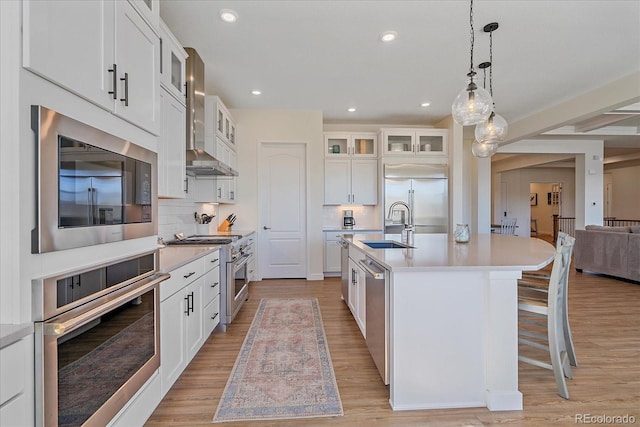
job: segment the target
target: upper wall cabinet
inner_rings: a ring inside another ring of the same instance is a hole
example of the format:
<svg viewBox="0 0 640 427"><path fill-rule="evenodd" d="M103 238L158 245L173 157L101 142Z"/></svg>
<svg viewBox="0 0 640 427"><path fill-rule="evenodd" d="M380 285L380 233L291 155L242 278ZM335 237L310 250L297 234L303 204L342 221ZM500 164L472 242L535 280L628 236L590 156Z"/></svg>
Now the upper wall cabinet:
<svg viewBox="0 0 640 427"><path fill-rule="evenodd" d="M162 20L160 22L160 43L161 47L160 74L160 82L162 86L175 96L185 105L186 101L185 68L187 54L185 51Z"/></svg>
<svg viewBox="0 0 640 427"><path fill-rule="evenodd" d="M235 121L222 101L218 96L207 96L205 99L205 137L216 136L232 148L234 152L236 149L236 125Z"/></svg>
<svg viewBox="0 0 640 427"><path fill-rule="evenodd" d="M134 124L154 134L159 135L159 72L160 42L156 32L130 2L118 0L66 1L41 1L23 0L23 63L24 67ZM141 3L155 5L154 0L141 0Z"/></svg>
<svg viewBox="0 0 640 427"><path fill-rule="evenodd" d="M448 131L445 129L382 129L383 156L405 155L426 156L442 156L447 155L447 145Z"/></svg>
<svg viewBox="0 0 640 427"><path fill-rule="evenodd" d="M159 0L129 0L129 2L133 4L141 15L146 19L153 28L158 28L160 20L159 5Z"/></svg>
<svg viewBox="0 0 640 427"><path fill-rule="evenodd" d="M377 134L373 133L360 133L356 134L348 133L325 132L324 134L325 148L325 157L343 157L347 156L358 157L377 157Z"/></svg>
<svg viewBox="0 0 640 427"><path fill-rule="evenodd" d="M184 186L186 175L186 156L185 145L186 123L186 112L183 98L179 100L163 87L160 92L161 104L161 133L158 139L158 197L181 198L186 197Z"/></svg>

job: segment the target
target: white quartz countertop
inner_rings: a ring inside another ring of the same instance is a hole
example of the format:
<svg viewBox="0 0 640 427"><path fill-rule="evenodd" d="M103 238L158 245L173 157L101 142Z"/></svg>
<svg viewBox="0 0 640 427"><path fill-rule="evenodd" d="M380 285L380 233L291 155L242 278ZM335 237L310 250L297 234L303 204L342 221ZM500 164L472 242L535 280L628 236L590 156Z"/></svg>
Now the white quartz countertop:
<svg viewBox="0 0 640 427"><path fill-rule="evenodd" d="M390 240L401 242L401 234L359 234L345 240L385 267L395 272L449 270L539 270L554 260L555 248L550 244L540 239L496 234L485 234L471 235L469 243L456 243L452 234L414 234L412 248L372 249L361 242L371 241Z"/></svg>
<svg viewBox="0 0 640 427"><path fill-rule="evenodd" d="M219 249L221 245L208 246L192 245L176 245L174 246L166 246L159 249L159 270L164 273L169 272L209 253Z"/></svg>

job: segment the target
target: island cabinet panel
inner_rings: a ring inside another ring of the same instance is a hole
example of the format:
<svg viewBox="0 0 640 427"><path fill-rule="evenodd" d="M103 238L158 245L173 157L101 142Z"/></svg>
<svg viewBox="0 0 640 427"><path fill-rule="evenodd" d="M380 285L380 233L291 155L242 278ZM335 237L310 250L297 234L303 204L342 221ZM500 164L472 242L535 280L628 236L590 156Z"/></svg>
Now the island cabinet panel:
<svg viewBox="0 0 640 427"><path fill-rule="evenodd" d="M158 34L128 1L103 0L87 1L42 1L24 0L23 5L23 67L51 81L155 135L159 135L159 74L160 42Z"/></svg>

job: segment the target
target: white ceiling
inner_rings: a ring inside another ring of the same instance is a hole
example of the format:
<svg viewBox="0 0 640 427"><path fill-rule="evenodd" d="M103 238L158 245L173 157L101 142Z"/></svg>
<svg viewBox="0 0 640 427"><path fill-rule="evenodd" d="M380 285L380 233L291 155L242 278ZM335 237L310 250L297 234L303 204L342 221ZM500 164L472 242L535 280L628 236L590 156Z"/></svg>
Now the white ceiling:
<svg viewBox="0 0 640 427"><path fill-rule="evenodd" d="M291 109L322 110L325 123L400 125L433 125L449 115L451 102L465 85L469 64L469 2L461 0L385 1L343 0L246 1L242 0L160 0L161 16L184 47L194 47L206 64L206 93L219 95L230 109ZM475 64L489 60L489 35L481 30L486 23L499 22L499 28L493 35L493 87L496 110L511 124L640 71L640 0L572 0L476 0L474 4ZM618 122L607 120L600 112L586 122L583 114L553 130L540 137L569 138L579 135L605 139L605 148L640 149L640 115L629 116ZM637 87L629 88L629 99L617 99L615 108L640 102L640 80ZM234 9L240 17L234 25L219 20L219 10ZM398 31L397 41L384 45L377 38L386 30ZM253 88L264 92L259 96L251 95ZM354 114L345 111L352 106L358 108ZM429 108L420 107L421 102L431 102Z"/></svg>

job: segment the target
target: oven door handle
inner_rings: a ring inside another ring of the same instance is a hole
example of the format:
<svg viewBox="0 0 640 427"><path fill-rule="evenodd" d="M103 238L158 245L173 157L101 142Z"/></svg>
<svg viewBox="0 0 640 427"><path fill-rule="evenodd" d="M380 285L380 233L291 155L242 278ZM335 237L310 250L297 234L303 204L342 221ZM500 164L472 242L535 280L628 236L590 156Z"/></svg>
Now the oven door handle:
<svg viewBox="0 0 640 427"><path fill-rule="evenodd" d="M235 260L233 265L233 269L234 273L236 272L245 265L248 261L250 257L250 255L243 255L243 256Z"/></svg>
<svg viewBox="0 0 640 427"><path fill-rule="evenodd" d="M133 289L105 303L62 322L55 322L56 318L44 323L43 331L44 335L52 335L57 336L65 334L116 308L126 302L148 291L171 276L166 273L154 275L149 281L137 286Z"/></svg>

